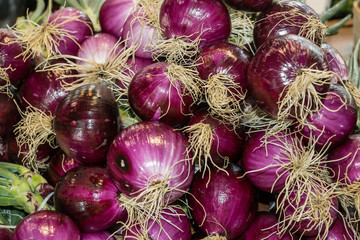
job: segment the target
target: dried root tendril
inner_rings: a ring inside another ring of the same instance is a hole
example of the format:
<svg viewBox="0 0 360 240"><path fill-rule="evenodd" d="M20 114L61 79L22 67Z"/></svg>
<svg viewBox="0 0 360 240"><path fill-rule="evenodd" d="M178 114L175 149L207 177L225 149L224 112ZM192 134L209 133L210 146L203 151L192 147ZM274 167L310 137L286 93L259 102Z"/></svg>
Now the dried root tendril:
<svg viewBox="0 0 360 240"><path fill-rule="evenodd" d="M360 89L355 86L352 82L348 81L344 81L344 83L347 89L350 93L354 99L355 101L355 103L357 107L360 107Z"/></svg>
<svg viewBox="0 0 360 240"><path fill-rule="evenodd" d="M360 217L359 219L360 213L360 182L355 182L352 184L345 184L341 185L338 189L338 197L339 201L345 212L345 215L350 222L354 222L356 223L360 222ZM349 211L352 210L356 212L352 213Z"/></svg>
<svg viewBox="0 0 360 240"><path fill-rule="evenodd" d="M316 86L321 86L326 85L331 83L333 72L329 71L325 71L310 69L302 69L301 72L292 83L285 87L280 95L278 103L278 114L277 116L278 120L283 120L292 117L296 119L301 125L306 125L307 121L307 117L313 113L319 111L323 105L322 101L324 97L322 93L320 93L316 90Z"/></svg>
<svg viewBox="0 0 360 240"><path fill-rule="evenodd" d="M16 69L11 68L11 65L5 68L0 67L0 84L1 82L0 89L0 93L4 93L8 95L11 99L13 96L13 94L11 90L10 91L10 87L13 87L10 81L9 75L7 73L8 70L14 71Z"/></svg>
<svg viewBox="0 0 360 240"><path fill-rule="evenodd" d="M80 48L80 44L77 42L77 38L73 35L74 31L68 30L62 27L72 21L77 21L87 23L80 18L81 16L74 17L58 16L59 17L51 22L47 21L49 20L44 21L41 25L29 19L24 19L18 22L14 25L13 30L18 40L25 50L19 55L25 60L32 58L38 55L45 55L46 59L60 54L59 47L59 42L63 41L67 38L76 43ZM59 18L66 19L60 23L56 23ZM27 28L20 28L25 25ZM90 25L88 29L91 29Z"/></svg>
<svg viewBox="0 0 360 240"><path fill-rule="evenodd" d="M142 10L146 16L146 23L156 28L156 29L160 29L159 14L159 10L163 1L164 0L136 0L137 5L141 12Z"/></svg>
<svg viewBox="0 0 360 240"><path fill-rule="evenodd" d="M209 107L210 114L214 117L221 117L222 121L225 121L226 124L233 124L234 129L238 127L241 122L241 116L240 118L241 108L241 102L245 99L246 93L239 91L239 84L235 83L232 79L228 77L226 73L218 73L220 74L211 75L204 85L206 102L208 103Z"/></svg>
<svg viewBox="0 0 360 240"><path fill-rule="evenodd" d="M39 167L38 165L36 151L40 145L48 143L51 147L56 148L55 139L55 133L52 126L53 115L48 115L39 109L32 106L28 106L24 112L18 108L22 118L16 125L14 130L15 138L20 150L22 146L28 146L28 152L23 152L19 151L19 156L21 153L25 154L23 161L24 165L28 167L37 171Z"/></svg>

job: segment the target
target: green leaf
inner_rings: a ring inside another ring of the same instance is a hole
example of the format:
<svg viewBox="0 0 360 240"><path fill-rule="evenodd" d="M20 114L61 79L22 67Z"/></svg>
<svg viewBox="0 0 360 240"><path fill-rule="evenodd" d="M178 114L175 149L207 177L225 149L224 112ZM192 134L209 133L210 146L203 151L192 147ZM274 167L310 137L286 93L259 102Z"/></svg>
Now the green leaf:
<svg viewBox="0 0 360 240"><path fill-rule="evenodd" d="M6 225L10 225L15 226L26 216L27 216L27 213L18 209L11 207L1 207L0 210L0 215L1 215L0 219L6 220L8 222L2 224Z"/></svg>

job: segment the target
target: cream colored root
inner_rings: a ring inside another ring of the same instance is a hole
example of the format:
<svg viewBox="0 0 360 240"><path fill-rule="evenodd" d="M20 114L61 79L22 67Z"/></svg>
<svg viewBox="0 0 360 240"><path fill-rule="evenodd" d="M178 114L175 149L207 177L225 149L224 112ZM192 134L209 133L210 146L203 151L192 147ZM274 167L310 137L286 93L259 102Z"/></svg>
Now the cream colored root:
<svg viewBox="0 0 360 240"><path fill-rule="evenodd" d="M360 89L356 87L353 83L349 81L346 81L344 82L347 89L350 93L354 99L357 107L360 107Z"/></svg>
<svg viewBox="0 0 360 240"><path fill-rule="evenodd" d="M24 152L25 156L23 162L26 166L37 171L38 169L36 152L39 146L46 143L50 144L50 146L54 148L56 147L55 140L55 133L52 126L53 115L48 115L43 112L35 107L30 106L26 108L25 112L23 112L19 109L22 118L15 126L14 132L15 138L20 150L22 146L28 146L28 152ZM19 151L19 155L23 152Z"/></svg>
<svg viewBox="0 0 360 240"><path fill-rule="evenodd" d="M315 86L322 86L331 83L331 79L334 74L330 71L325 71L310 69L303 69L293 82L288 85L288 87L285 87L280 95L278 103L278 112L277 119L282 120L292 117L296 119L300 124L305 125L307 121L307 117L313 113L319 111L323 105L322 101L325 96L322 94L316 91Z"/></svg>
<svg viewBox="0 0 360 240"><path fill-rule="evenodd" d="M203 240L226 240L228 239L224 236L219 235L221 234L216 234L214 235L208 236L202 239Z"/></svg>
<svg viewBox="0 0 360 240"><path fill-rule="evenodd" d="M160 29L159 14L159 10L163 1L164 0L136 0L138 8L139 9L144 12L147 17L146 19L146 23L150 25L156 27L154 28Z"/></svg>

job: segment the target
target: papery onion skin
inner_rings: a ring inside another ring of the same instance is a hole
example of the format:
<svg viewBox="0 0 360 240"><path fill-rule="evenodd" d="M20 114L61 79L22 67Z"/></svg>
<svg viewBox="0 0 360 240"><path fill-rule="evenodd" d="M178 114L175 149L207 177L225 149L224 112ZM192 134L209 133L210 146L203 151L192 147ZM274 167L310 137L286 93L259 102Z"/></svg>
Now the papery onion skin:
<svg viewBox="0 0 360 240"><path fill-rule="evenodd" d="M239 10L253 12L258 12L263 10L270 6L272 2L272 0L224 0L225 4L226 3L233 8Z"/></svg>
<svg viewBox="0 0 360 240"><path fill-rule="evenodd" d="M328 165L332 170L331 172L333 176L332 176L335 181L339 181L343 183L352 184L360 180L360 154L357 152L360 147L360 134L353 134L341 144L335 148L330 151L328 155Z"/></svg>
<svg viewBox="0 0 360 240"><path fill-rule="evenodd" d="M6 94L0 93L0 138L4 137L8 134L14 129L14 125L21 119L17 106L15 103L16 100L17 102L17 98L11 98Z"/></svg>
<svg viewBox="0 0 360 240"><path fill-rule="evenodd" d="M100 24L103 32L111 34L119 39L121 37L123 29L122 29L128 17L135 7L135 2L132 0L106 0L103 4L100 10L99 17Z"/></svg>
<svg viewBox="0 0 360 240"><path fill-rule="evenodd" d="M158 240L163 239L175 239L188 240L192 239L191 236L191 229L190 222L183 210L175 207L171 210L165 209L161 212L160 223L150 219L148 225L148 229L146 233L142 233L138 225L133 226L129 231L124 231L123 235L124 239L131 240L143 239L139 236L146 236L150 239Z"/></svg>
<svg viewBox="0 0 360 240"><path fill-rule="evenodd" d="M225 6L221 1L213 0L191 0L187 1L175 0L164 0L161 6L159 15L160 21L160 26L163 30L163 34L167 39L179 37L187 37L191 40L194 40L201 35L201 41L199 45L200 49L217 41L228 39L231 29L231 24L228 11Z"/></svg>
<svg viewBox="0 0 360 240"><path fill-rule="evenodd" d="M177 85L178 90L172 85L166 72L169 66L169 64L165 62L158 62L147 66L137 72L130 82L128 90L128 97L130 105L133 110L143 121L158 120L171 126L177 126L184 125L190 118L193 110L191 107L194 103L194 99L189 94L185 92L183 85L177 80L175 80Z"/></svg>
<svg viewBox="0 0 360 240"><path fill-rule="evenodd" d="M78 166L71 169L62 176L55 188L54 196L55 206L56 210L70 216L79 227L82 232L97 232L102 231L116 224L117 221L121 221L126 215L126 211L120 204L118 200L119 192L111 180L107 169L103 167L93 166Z"/></svg>
<svg viewBox="0 0 360 240"><path fill-rule="evenodd" d="M56 136L56 141L67 156L83 163L101 163L105 162L107 152L113 139L120 130L119 110L114 96L110 90L104 86L96 84L89 84L77 88L68 93L65 97L59 104L56 110L54 120L54 129Z"/></svg>
<svg viewBox="0 0 360 240"><path fill-rule="evenodd" d="M241 127L234 129L231 125L223 123L219 120L214 118L208 113L206 109L202 109L194 113L187 126L191 126L195 124L200 123L208 124L211 126L212 132L213 141L211 147L210 155L213 161L216 165L220 167L224 166L225 162L225 157L230 162L235 162L240 158L244 144L246 139L245 130Z"/></svg>
<svg viewBox="0 0 360 240"><path fill-rule="evenodd" d="M196 173L189 192L193 195L188 198L192 216L197 226L201 231L210 235L220 234L225 235L227 239L233 239L238 237L246 231L253 220L257 211L258 201L258 193L255 187L250 184L246 177L241 177L243 174L238 166L231 164L223 171L216 168L212 168L210 174L205 174L204 179L201 172ZM205 218L204 224L201 224Z"/></svg>
<svg viewBox="0 0 360 240"><path fill-rule="evenodd" d="M109 232L103 231L102 232L90 233L81 233L81 239L79 240L115 240L115 239Z"/></svg>
<svg viewBox="0 0 360 240"><path fill-rule="evenodd" d="M91 21L87 15L79 9L71 7L65 7L56 11L49 17L48 22L51 24L59 24L59 28L64 29L71 35L73 39L72 39L67 36L62 36L63 38L59 39L55 39L58 45L57 48L59 54L68 55L76 55L78 51L80 46L84 40L93 34L93 26ZM68 20L73 19L70 21Z"/></svg>
<svg viewBox="0 0 360 240"><path fill-rule="evenodd" d="M295 129L300 129L300 134L305 137L304 139L306 143L310 137L316 138L315 146L319 149L324 146L330 144L329 148L333 148L345 141L349 135L353 132L356 126L357 116L357 112L355 102L346 90L342 86L333 84L329 88L327 95L323 101L324 106L318 111L307 117L307 123L312 127L304 126L295 126Z"/></svg>
<svg viewBox="0 0 360 240"><path fill-rule="evenodd" d="M202 49L198 57L197 64L197 68L199 75L202 79L207 80L210 76L218 74L224 74L235 83L239 86L235 89L239 92L245 95L247 88L247 73L249 65L250 65L251 57L250 53L244 49L234 44L225 41L221 41ZM232 91L236 94L235 90Z"/></svg>
<svg viewBox="0 0 360 240"><path fill-rule="evenodd" d="M80 240L80 233L79 229L73 221L68 216L58 212L49 210L42 210L31 214L25 217L16 227L12 236L12 240L24 240L25 235L27 239L57 240Z"/></svg>
<svg viewBox="0 0 360 240"><path fill-rule="evenodd" d="M8 76L11 84L16 87L20 85L29 72L32 64L31 60L29 59L24 60L22 56L20 56L24 50L20 44L16 42L17 38L13 32L13 31L9 29L1 28L0 31L0 68L5 69L11 66L11 70L10 68L5 71ZM5 80L0 78L0 86L5 85Z"/></svg>
<svg viewBox="0 0 360 240"><path fill-rule="evenodd" d="M266 131L256 133L252 134L245 144L240 163L247 177L252 184L263 191L270 192L280 192L285 186L286 179L289 175L288 171L279 164L283 164L290 163L290 159L283 150L286 145L290 151L293 149L292 142L292 137L282 132L275 136L270 136L266 139L268 143L264 146L264 139L266 136Z"/></svg>
<svg viewBox="0 0 360 240"><path fill-rule="evenodd" d="M46 176L46 178L51 185L55 186L60 179L62 175L63 175L69 170L75 167L81 165L73 159L65 156L65 154L60 150L58 150L50 159L49 165L47 169Z"/></svg>
<svg viewBox="0 0 360 240"><path fill-rule="evenodd" d="M277 229L279 222L278 218L275 214L268 212L258 212L254 220L251 224L248 229L238 240L261 240L265 239L272 240L295 240L299 238L295 235L292 235L288 232L286 232L281 236Z"/></svg>
<svg viewBox="0 0 360 240"><path fill-rule="evenodd" d="M168 125L154 121L136 123L130 126L121 131L116 137L110 147L107 158L107 164L111 178L120 191L127 196L134 197L140 194L140 190L144 190L150 186L155 182L165 180L168 186L176 189L165 196L166 200L169 204L173 202L183 195L183 191L187 191L193 178L194 168L191 163L192 153L187 154L186 151L188 146L188 142L186 137Z"/></svg>
<svg viewBox="0 0 360 240"><path fill-rule="evenodd" d="M278 102L283 89L289 84L294 81L296 77L302 69L316 69L322 71L328 71L329 67L325 55L321 49L310 41L302 37L295 35L285 35L269 40L259 48L255 55L252 59L248 71L248 88L251 94L262 109L270 114L274 117L276 117L278 113ZM316 91L319 93L325 93L329 87L328 83L321 86L315 86Z"/></svg>
<svg viewBox="0 0 360 240"><path fill-rule="evenodd" d="M308 31L312 31L309 27L303 30L306 30L301 33L301 27L309 21L308 17L318 18L318 14L308 5L299 1L289 0L283 1L275 1L267 8L259 14L256 20L254 27L254 41L257 49L269 39L290 34L300 35L305 37ZM322 39L316 38L314 42L320 45ZM295 12L291 12L298 9L299 13ZM302 15L308 16L306 18ZM290 18L287 20L285 19Z"/></svg>
<svg viewBox="0 0 360 240"><path fill-rule="evenodd" d="M337 83L341 80L348 80L349 78L349 73L347 65L344 59L337 49L326 43L322 43L321 48L324 52L326 57L329 64L330 70L337 74L333 77L333 83Z"/></svg>

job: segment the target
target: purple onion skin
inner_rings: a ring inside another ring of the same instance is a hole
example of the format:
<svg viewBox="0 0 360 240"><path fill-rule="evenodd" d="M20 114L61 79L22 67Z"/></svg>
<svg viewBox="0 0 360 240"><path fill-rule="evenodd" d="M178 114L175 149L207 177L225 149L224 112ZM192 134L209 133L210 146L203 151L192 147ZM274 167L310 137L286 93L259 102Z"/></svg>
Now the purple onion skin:
<svg viewBox="0 0 360 240"><path fill-rule="evenodd" d="M103 231L102 232L90 233L81 233L81 240L116 240L109 232Z"/></svg>
<svg viewBox="0 0 360 240"><path fill-rule="evenodd" d="M90 84L79 87L68 93L65 97L59 104L56 110L54 120L54 129L56 136L57 143L67 156L85 164L100 164L105 162L107 152L113 139L120 130L119 110L114 96L110 90L104 86L96 84Z"/></svg>
<svg viewBox="0 0 360 240"><path fill-rule="evenodd" d="M310 29L308 28L301 33L301 26L308 22L308 20L305 16L318 18L318 14L310 7L306 4L302 3L298 1L291 0L289 1L283 1L279 2L275 1L267 8L259 14L256 20L254 27L254 39L255 45L259 48L263 44L269 39L290 34L300 35L301 34L304 38ZM290 11L294 11L295 9L299 10L303 14L296 14ZM320 44L322 39L315 39L315 43ZM285 18L289 18L289 20L284 20Z"/></svg>
<svg viewBox="0 0 360 240"><path fill-rule="evenodd" d="M59 103L68 93L63 89L62 84L62 79L60 79L63 75L68 73L61 71L47 71L45 72L33 72L25 79L23 83L19 94L21 102L23 107L26 107L30 105L37 108L43 112L49 115L49 114L54 115L56 109ZM67 78L66 82L70 83L70 82L75 80L75 78Z"/></svg>
<svg viewBox="0 0 360 240"><path fill-rule="evenodd" d="M0 137L4 137L8 134L14 129L14 125L21 119L18 109L15 103L16 99L14 99L10 98L7 94L0 93Z"/></svg>
<svg viewBox="0 0 360 240"><path fill-rule="evenodd" d="M82 232L97 232L102 231L116 224L117 221L121 221L126 216L126 212L124 208L120 206L118 199L119 192L113 183L106 168L95 166L78 166L66 172L59 181L55 188L54 197L56 210L70 216Z"/></svg>
<svg viewBox="0 0 360 240"><path fill-rule="evenodd" d="M65 7L54 12L49 18L48 22L54 24L60 24L59 28L62 29L67 30L71 35L73 39L66 36L63 37L63 39L57 39L58 46L58 50L59 54L68 55L76 55L78 51L80 46L83 42L83 41L89 37L93 34L93 26L89 18L85 13L78 9L71 7ZM73 19L70 22L69 19Z"/></svg>
<svg viewBox="0 0 360 240"><path fill-rule="evenodd" d="M11 240L12 232L13 234L12 230L11 230L8 228L0 228L0 240Z"/></svg>
<svg viewBox="0 0 360 240"><path fill-rule="evenodd" d="M13 162L10 158L8 152L8 144L6 139L0 137L0 162L8 162L13 163Z"/></svg>
<svg viewBox="0 0 360 240"><path fill-rule="evenodd" d="M81 165L73 159L65 156L65 154L60 150L59 150L51 157L47 171L46 176L46 178L51 185L55 186L60 179L66 172L75 167Z"/></svg>
<svg viewBox="0 0 360 240"><path fill-rule="evenodd" d="M80 233L79 229L73 221L68 216L58 212L49 210L42 210L31 214L25 217L16 227L11 240L22 240L26 239L57 240L80 240Z"/></svg>
<svg viewBox="0 0 360 240"><path fill-rule="evenodd" d="M284 205L283 208L286 209L283 216L288 217L293 215L295 211L295 208L302 208L305 201L308 197L305 193L299 196L298 195L295 190L288 195L288 197L285 201L283 198L283 193L278 196L280 202L284 201ZM312 218L310 221L308 217L294 223L293 227L291 232L296 231L297 235L310 236L315 236L322 235L325 230L325 226L321 229L316 229L318 228L311 227L314 223ZM338 210L339 206L336 196L331 197L332 204L331 205L331 209L329 210L331 218L333 219L333 224L334 224L338 214ZM296 198L299 198L299 204L296 203ZM309 207L305 207L305 211L307 211ZM326 191L324 188L324 192Z"/></svg>
<svg viewBox="0 0 360 240"><path fill-rule="evenodd" d="M189 198L189 205L191 210L191 214L197 226L203 233L207 233L209 236L215 234L226 234L227 239L233 239L240 236L248 229L256 214L258 203L258 193L255 187L253 187L247 179L241 177L243 174L238 166L231 164L225 170L227 173L216 168L211 168L210 173L203 178L201 172L196 173L189 192L194 196ZM199 226L205 218L203 225ZM198 200L203 206L199 206ZM204 215L206 211L206 216Z"/></svg>
<svg viewBox="0 0 360 240"><path fill-rule="evenodd" d="M240 164L246 174L246 176L253 185L262 190L268 192L279 192L284 188L286 180L289 174L289 172L277 164L285 163L288 158L283 152L285 144L291 146L292 136L279 135L278 137L272 136L268 137L268 143L266 146L262 145L265 131L252 134L245 144L241 158ZM288 162L290 162L289 158Z"/></svg>
<svg viewBox="0 0 360 240"><path fill-rule="evenodd" d="M319 111L314 113L307 118L307 122L316 129L311 130L306 126L302 127L297 125L295 129L299 128L301 135L305 137L304 139L306 143L311 136L316 138L315 146L320 149L327 144L331 144L329 148L333 148L345 141L349 135L353 132L356 126L357 116L357 112L354 100L349 98L351 97L343 87L339 85L331 85L327 95L323 102L324 106ZM344 105L344 100L346 100L346 105Z"/></svg>
<svg viewBox="0 0 360 240"><path fill-rule="evenodd" d="M348 80L349 78L349 72L346 63L344 59L337 49L333 48L333 47L326 43L322 43L321 48L324 52L330 67L330 70L337 74L338 77L334 76L333 81L333 83L336 83L340 80Z"/></svg>
<svg viewBox="0 0 360 240"><path fill-rule="evenodd" d="M233 80L239 87L236 90L244 94L247 89L247 73L249 65L250 65L251 57L250 53L244 49L234 44L225 41L221 41L214 44L203 49L200 53L198 57L197 63L198 63L197 69L201 78L207 80L211 75L215 75L221 73L226 73L226 76Z"/></svg>
<svg viewBox="0 0 360 240"><path fill-rule="evenodd" d="M118 38L122 36L123 27L128 17L131 13L135 7L135 2L132 0L106 0L103 4L100 10L99 17L100 24L103 32L109 33Z"/></svg>
<svg viewBox="0 0 360 240"><path fill-rule="evenodd" d="M338 146L330 151L328 155L328 165L332 170L333 176L332 176L335 181L339 181L343 183L352 184L360 180L360 155L357 151L360 147L360 134L353 134L343 143Z"/></svg>
<svg viewBox="0 0 360 240"><path fill-rule="evenodd" d="M145 18L145 14L139 10L137 10L131 14L130 14L125 23L122 35L122 39L126 39L126 46L130 46L133 44L140 47L135 51L135 56L145 58L152 59L152 50L147 45L153 41L156 42L156 31L155 27L144 23L145 22L138 19Z"/></svg>
<svg viewBox="0 0 360 240"><path fill-rule="evenodd" d="M214 43L218 41L225 40L229 37L231 29L231 24L228 11L225 6L221 1L213 0L190 0L186 1L178 0L166 0L161 4L159 19L160 17L160 26L164 31L163 33L164 37L168 39L178 37L189 37L190 40L194 40L201 35L202 40L198 46L201 48Z"/></svg>
<svg viewBox="0 0 360 240"><path fill-rule="evenodd" d="M283 90L289 83L293 82L301 69L308 68L327 71L329 68L326 58L322 50L310 41L302 37L295 35L288 35L275 38L268 41L259 48L254 57L253 57L248 70L248 88L257 103L263 110L276 117L278 112L278 101ZM316 91L320 93L328 91L329 85L325 84L321 86L315 86Z"/></svg>
<svg viewBox="0 0 360 240"><path fill-rule="evenodd" d="M273 0L224 0L224 2L228 4L231 7L237 10L247 11L252 12L257 12L262 11L271 5L272 1Z"/></svg>
<svg viewBox="0 0 360 240"><path fill-rule="evenodd" d="M161 214L160 224L151 219L149 220L147 233L142 233L140 227L137 225L133 226L129 231L124 231L123 235L124 239L131 240L143 239L138 236L146 236L150 239L159 240L164 239L172 239L191 240L191 228L189 220L185 214L184 211L177 208L172 209L174 210L164 209Z"/></svg>
<svg viewBox="0 0 360 240"><path fill-rule="evenodd" d="M179 80L177 83L180 94L178 93L176 88L172 85L166 72L168 68L169 64L165 62L158 62L147 66L137 72L130 82L128 89L128 97L131 108L143 121L153 120L162 122L171 126L175 127L183 125L188 122L191 116L190 116L193 110L191 106L194 102L193 98L186 92L185 92Z"/></svg>
<svg viewBox="0 0 360 240"><path fill-rule="evenodd" d="M24 60L22 56L19 56L24 50L20 44L15 42L17 37L14 34L11 29L0 28L0 68L4 69L10 67L12 68L5 71L8 76L11 84L16 87L20 85L25 77L26 77L31 67L31 59ZM0 79L0 86L5 85L5 81L2 79ZM13 42L10 45L9 42Z"/></svg>
<svg viewBox="0 0 360 240"><path fill-rule="evenodd" d="M241 157L242 147L246 141L245 131L242 127L238 128L234 131L232 126L228 124L224 124L209 115L206 109L202 109L194 114L187 125L190 126L199 123L209 124L212 130L213 142L211 146L210 154L215 164L220 167L224 165L224 158L227 157L230 162L235 162Z"/></svg>
<svg viewBox="0 0 360 240"><path fill-rule="evenodd" d="M291 235L289 232L285 232L284 235L280 236L280 234L277 229L277 227L279 223L278 218L276 215L269 212L258 212L254 220L248 229L238 240L261 240L265 239L272 240L296 240L299 238L295 235Z"/></svg>
<svg viewBox="0 0 360 240"><path fill-rule="evenodd" d="M170 174L167 182L170 187L175 187L184 191L189 189L194 173L194 169L190 159L192 156L191 152L187 157L186 151L188 144L187 138L179 132L169 126L162 123L148 121L150 122L142 122L134 124L126 128L119 133L114 140L109 150L107 158L107 165L112 179L119 190L127 196L132 197L137 196L140 190L148 187L155 181L165 179L166 174ZM183 195L182 191L174 190L166 196L169 205Z"/></svg>

